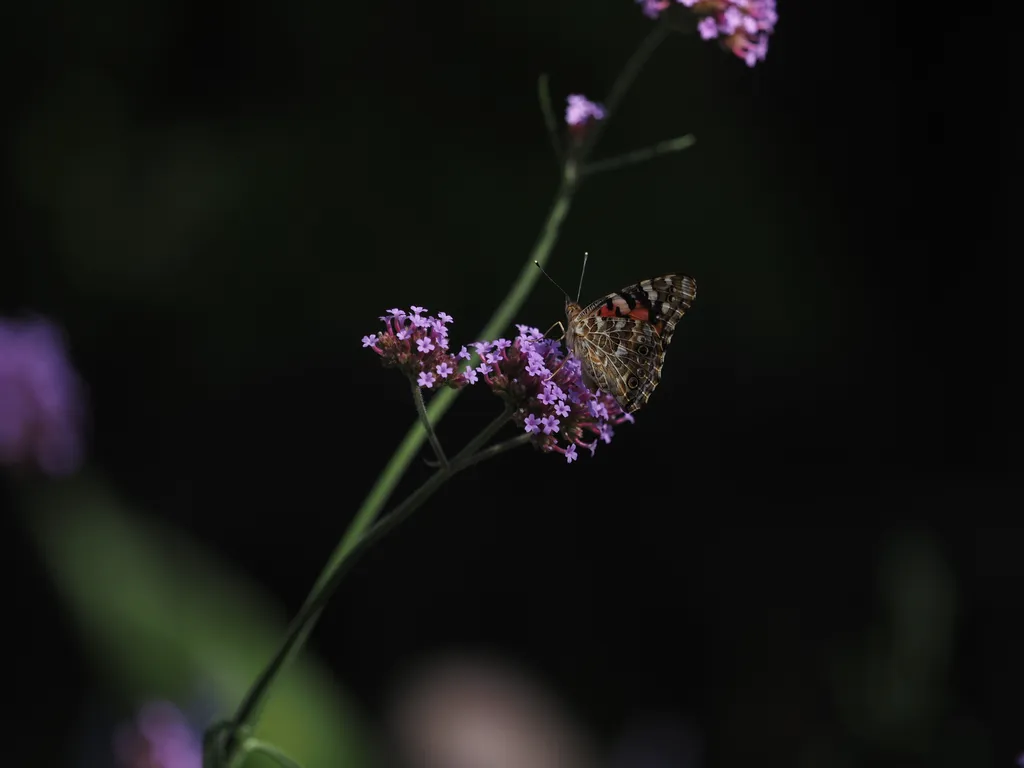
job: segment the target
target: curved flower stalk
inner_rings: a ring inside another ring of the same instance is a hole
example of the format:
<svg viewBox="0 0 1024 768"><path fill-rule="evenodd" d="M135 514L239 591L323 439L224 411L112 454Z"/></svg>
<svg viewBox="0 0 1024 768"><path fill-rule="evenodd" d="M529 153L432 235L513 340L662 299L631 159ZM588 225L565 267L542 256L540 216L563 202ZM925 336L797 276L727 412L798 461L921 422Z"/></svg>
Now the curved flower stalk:
<svg viewBox="0 0 1024 768"><path fill-rule="evenodd" d="M690 28L700 23L702 37L719 39L723 45L751 65L762 59L775 23L774 0L640 0L647 15L659 20L631 56L600 103L576 93L567 98L563 125L556 119L545 75L538 81L539 102L559 171L558 185L548 216L517 278L477 338L487 340L461 347L457 353L449 343L447 327L453 319L444 313L429 317L425 308L393 309L381 318L385 329L363 337L362 344L380 356L383 365L400 370L408 379L418 417L369 492L290 627L281 647L250 689L231 719L208 728L204 745L204 765L210 768L237 767L254 742L250 737L262 703L279 672L303 646L324 607L353 563L369 548L421 506L444 482L468 467L529 442L542 452L559 453L569 464L576 460L582 447L593 453L600 441L610 442L616 425L632 420L609 395L588 390L582 383L578 364L565 355L559 342L547 339L534 328L522 325L514 341L503 338L541 273L534 266L546 266L582 180L690 147L695 141L691 134L597 162L591 158L609 119L615 115L646 62L673 29L664 17L669 11L689 14ZM449 460L433 430L463 388L476 384L487 386L505 402L503 413ZM381 515L393 491L425 442L429 442L437 458L436 470L424 484L386 514ZM510 421L519 428L518 436L489 444ZM422 398L425 390L431 394L429 404Z"/></svg>

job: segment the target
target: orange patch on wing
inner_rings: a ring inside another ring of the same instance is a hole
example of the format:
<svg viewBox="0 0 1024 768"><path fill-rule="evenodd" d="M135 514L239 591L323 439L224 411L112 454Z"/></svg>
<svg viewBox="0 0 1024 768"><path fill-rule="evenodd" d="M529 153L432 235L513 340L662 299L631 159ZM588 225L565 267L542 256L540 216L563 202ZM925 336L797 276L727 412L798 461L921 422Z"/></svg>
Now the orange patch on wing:
<svg viewBox="0 0 1024 768"><path fill-rule="evenodd" d="M647 308L638 306L631 311L625 306L616 305L610 308L606 306L602 306L598 313L599 316L605 318L630 317L636 320L645 321L649 321L649 311Z"/></svg>

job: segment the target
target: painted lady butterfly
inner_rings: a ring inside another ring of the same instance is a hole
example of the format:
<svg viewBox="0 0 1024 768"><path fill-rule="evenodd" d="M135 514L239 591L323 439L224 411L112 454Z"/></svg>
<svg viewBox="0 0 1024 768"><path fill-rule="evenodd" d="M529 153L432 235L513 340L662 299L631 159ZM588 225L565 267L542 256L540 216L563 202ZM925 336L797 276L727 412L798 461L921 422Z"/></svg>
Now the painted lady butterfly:
<svg viewBox="0 0 1024 768"><path fill-rule="evenodd" d="M696 284L693 278L683 275L670 274L631 285L583 307L566 296L567 326L564 333L565 345L580 363L584 382L588 387L612 394L626 413L635 412L646 403L659 382L665 355L676 324L695 300Z"/></svg>

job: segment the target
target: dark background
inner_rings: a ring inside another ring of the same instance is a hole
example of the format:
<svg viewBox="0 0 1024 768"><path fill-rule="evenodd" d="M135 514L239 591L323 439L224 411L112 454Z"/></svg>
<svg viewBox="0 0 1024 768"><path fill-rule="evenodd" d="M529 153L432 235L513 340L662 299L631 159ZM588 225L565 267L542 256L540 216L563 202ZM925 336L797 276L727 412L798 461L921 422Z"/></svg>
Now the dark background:
<svg viewBox="0 0 1024 768"><path fill-rule="evenodd" d="M640 279L679 270L698 279L699 298L677 331L658 393L610 445L572 465L527 449L462 474L355 569L318 628L311 645L369 722L383 718L399 671L436 651L481 650L522 665L549 686L605 750L628 725L656 713L677 713L700 732L707 765L1009 765L1024 745L1021 681L1019 475L1008 436L1009 276L1003 150L1007 83L984 4L940 15L918 8L782 2L767 61L753 70L696 37L674 36L649 63L597 150L600 158L693 131L696 147L654 162L596 176L580 190L549 269L562 284L575 284L583 250L590 251L584 301ZM0 305L6 315L40 311L62 324L91 397L90 467L143 517L191 536L269 595L284 617L295 610L414 415L404 382L358 345L387 307L420 304L455 315L454 339L471 342L524 264L558 182L534 91L546 71L559 106L570 91L600 98L651 24L631 2L582 2L250 5L106 1L13 5L0 37L16 62L8 72ZM12 611L33 618L12 640L33 661L13 677L25 710L24 748L37 765L69 765L90 691L121 704L140 694L114 686L44 568L23 522L7 531L14 564ZM438 429L444 445L458 448L500 408L483 388L465 393ZM544 328L563 316L559 291L541 283L518 320ZM416 461L395 498L412 490L430 471Z"/></svg>

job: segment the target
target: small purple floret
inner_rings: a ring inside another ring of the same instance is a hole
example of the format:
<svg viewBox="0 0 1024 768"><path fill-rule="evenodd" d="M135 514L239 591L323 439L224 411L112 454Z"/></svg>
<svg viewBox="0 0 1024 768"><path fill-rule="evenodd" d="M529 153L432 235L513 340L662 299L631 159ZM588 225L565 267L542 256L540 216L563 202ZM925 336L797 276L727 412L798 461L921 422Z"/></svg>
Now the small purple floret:
<svg viewBox="0 0 1024 768"><path fill-rule="evenodd" d="M591 101L581 94L570 94L567 99L567 106L565 114L566 123L571 127L578 127L582 126L591 120L603 120L606 116L606 112L603 106Z"/></svg>

